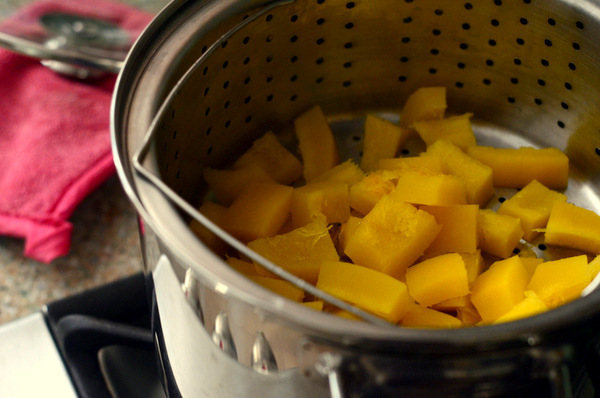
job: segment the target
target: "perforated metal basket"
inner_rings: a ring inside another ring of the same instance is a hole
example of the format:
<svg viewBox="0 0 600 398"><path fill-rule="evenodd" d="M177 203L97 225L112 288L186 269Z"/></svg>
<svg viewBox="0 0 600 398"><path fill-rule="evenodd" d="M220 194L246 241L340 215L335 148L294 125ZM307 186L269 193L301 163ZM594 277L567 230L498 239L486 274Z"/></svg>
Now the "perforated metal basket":
<svg viewBox="0 0 600 398"><path fill-rule="evenodd" d="M270 2L225 0L173 3L159 16L133 49L121 75L113 104L113 137L115 156L121 177L146 226L144 237L145 266L154 279L168 355L175 364L178 383L189 395L201 390L189 375L193 368L206 369L197 356L215 355L212 340L234 346L233 355L242 368L221 359L201 381L211 386L215 396L234 396L237 389L223 382L226 372L234 372L251 391L264 397L292 389L297 396L314 396L329 390L318 379L343 380L335 392L361 395L373 391L413 393L415 388L432 393L451 383L447 393L501 395L543 386L557 396L568 393L561 383L569 362L596 339L600 296L597 292L546 314L503 325L449 331L411 330L352 322L317 313L278 298L240 277L198 241L186 225L207 192L201 171L206 167L225 168L267 130L273 130L290 149L295 146L291 120L316 103L327 113L343 156L359 158L363 115L374 111L396 122L406 97L419 87L441 85L448 88L449 113L474 112L473 125L479 144L503 147L559 147L569 156L572 170L566 194L573 203L600 212L598 172L600 168L600 43L600 4L595 1L490 0L456 1L416 0L306 0ZM194 306L190 316L174 297L181 282ZM174 341L182 336L203 354L194 355L186 344L180 349ZM270 379L258 377L252 369L266 362Z"/></svg>

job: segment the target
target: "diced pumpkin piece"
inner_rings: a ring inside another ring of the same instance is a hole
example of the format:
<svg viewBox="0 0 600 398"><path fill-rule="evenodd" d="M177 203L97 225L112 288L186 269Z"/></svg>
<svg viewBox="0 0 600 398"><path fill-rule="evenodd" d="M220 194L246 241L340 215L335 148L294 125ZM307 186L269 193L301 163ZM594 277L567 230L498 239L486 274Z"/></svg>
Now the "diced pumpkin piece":
<svg viewBox="0 0 600 398"><path fill-rule="evenodd" d="M444 300L455 297L463 296L469 294L468 278L464 262L461 256L455 252L434 257L416 264L410 267L406 271L406 284L408 288L410 296L418 303L424 306L432 306Z"/></svg>
<svg viewBox="0 0 600 398"><path fill-rule="evenodd" d="M446 96L446 87L421 87L411 94L407 99L404 105L401 115L400 124L405 127L411 127L416 121L442 119L443 118L447 107Z"/></svg>
<svg viewBox="0 0 600 398"><path fill-rule="evenodd" d="M429 156L431 155L438 156L442 159L442 167L446 173L456 176L464 182L467 198L467 203L472 204L478 204L483 207L493 195L494 191L494 185L493 172L492 168L468 155L457 146L446 140L438 140L429 146L422 156Z"/></svg>
<svg viewBox="0 0 600 398"><path fill-rule="evenodd" d="M590 272L590 278L591 280L595 278L598 273L600 273L600 254L593 259L593 260L589 262L588 267L588 268Z"/></svg>
<svg viewBox="0 0 600 398"><path fill-rule="evenodd" d="M243 274L248 276L253 275L257 276L258 275L256 271L254 263L242 260L235 257L227 257L226 260L230 267Z"/></svg>
<svg viewBox="0 0 600 398"><path fill-rule="evenodd" d="M324 303L322 300L317 300L315 301L303 302L302 305L313 309L317 311L323 311Z"/></svg>
<svg viewBox="0 0 600 398"><path fill-rule="evenodd" d="M246 185L258 182L270 182L272 183L277 182L266 173L264 169L256 165L250 165L246 167L232 170L220 170L209 168L204 169L204 177L206 182L213 193L217 201L224 206L230 206L235 199Z"/></svg>
<svg viewBox="0 0 600 398"><path fill-rule="evenodd" d="M362 156L360 166L364 171L372 171L377 169L379 160L385 158L393 158L406 141L410 134L410 130L406 129L378 116L368 114L365 120L363 144Z"/></svg>
<svg viewBox="0 0 600 398"><path fill-rule="evenodd" d="M471 291L471 301L481 316L484 322L489 323L494 321L511 310L514 306L525 298L524 292L525 288L529 282L530 277L522 264L520 257L514 256L507 259L497 261L491 265L489 269L480 275L473 284Z"/></svg>
<svg viewBox="0 0 600 398"><path fill-rule="evenodd" d="M442 162L440 157L433 155L428 156L415 156L411 157L389 158L380 159L378 163L378 169L385 170L407 170L422 171L433 174L443 174Z"/></svg>
<svg viewBox="0 0 600 398"><path fill-rule="evenodd" d="M472 129L470 119L473 115L467 112L466 114L448 117L443 119L418 121L413 124L413 128L417 131L427 146L431 145L438 140L442 139L451 142L462 150L466 150L468 147L476 145L476 139Z"/></svg>
<svg viewBox="0 0 600 398"><path fill-rule="evenodd" d="M402 319L400 324L404 327L427 328L457 328L462 326L462 322L457 318L451 315L429 308L415 304L410 306L408 310Z"/></svg>
<svg viewBox="0 0 600 398"><path fill-rule="evenodd" d="M362 220L353 233L346 238L345 254L354 262L385 273L399 279L403 277L406 268L419 258L435 238L441 228L430 214L404 202L395 199L388 195L382 198L375 206Z"/></svg>
<svg viewBox="0 0 600 398"><path fill-rule="evenodd" d="M431 174L414 171L404 171L399 177L395 190L390 194L397 199L416 205L424 205L441 206L467 203L465 186L461 180L456 176L441 174Z"/></svg>
<svg viewBox="0 0 600 398"><path fill-rule="evenodd" d="M279 295L294 301L301 302L303 299L305 294L303 290L289 282L285 280L269 278L270 277L257 276L249 275L248 278L254 282L271 291Z"/></svg>
<svg viewBox="0 0 600 398"><path fill-rule="evenodd" d="M554 245L582 250L594 254L600 254L600 216L594 212L572 204L560 201L555 201L552 207L545 232L545 244Z"/></svg>
<svg viewBox="0 0 600 398"><path fill-rule="evenodd" d="M479 209L478 223L479 245L483 252L499 258L506 258L512 255L513 251L518 245L523 235L523 233L519 219L513 216L498 214L490 209Z"/></svg>
<svg viewBox="0 0 600 398"><path fill-rule="evenodd" d="M349 194L349 206L353 209L364 215L368 214L376 203L384 196L395 190L395 185L391 180L384 177L383 173L379 172L373 172L365 175L361 180L350 187Z"/></svg>
<svg viewBox="0 0 600 398"><path fill-rule="evenodd" d="M320 106L315 106L297 117L294 121L294 128L298 141L298 146L302 159L303 169L305 180L308 182L339 164L339 157L337 145L331 129L327 120Z"/></svg>
<svg viewBox="0 0 600 398"><path fill-rule="evenodd" d="M310 223L314 218L324 214L328 223L340 223L346 221L350 215L350 208L348 196L348 184L337 181L323 181L321 182L311 183L301 187L295 188L292 198L291 214L293 227L298 228Z"/></svg>
<svg viewBox="0 0 600 398"><path fill-rule="evenodd" d="M527 147L517 148L499 148L479 146L468 147L467 153L474 158L493 169L493 178L495 187L514 188L522 188L535 179L545 186L551 189L564 189L568 183L569 159L563 152L556 148L549 148L539 149Z"/></svg>
<svg viewBox="0 0 600 398"><path fill-rule="evenodd" d="M357 321L362 321L362 318L349 311L338 309L331 309L331 310L327 312L331 312L333 314L342 318Z"/></svg>
<svg viewBox="0 0 600 398"><path fill-rule="evenodd" d="M522 263L525 268L530 276L533 276L535 270L540 264L544 262L544 259L535 257L531 257L521 256L520 255Z"/></svg>
<svg viewBox="0 0 600 398"><path fill-rule="evenodd" d="M462 322L463 326L475 326L481 323L482 319L479 313L475 307L471 303L469 306L462 307L457 308L456 313L457 311L456 317Z"/></svg>
<svg viewBox="0 0 600 398"><path fill-rule="evenodd" d="M294 230L288 233L267 238L258 239L248 243L248 247L272 262L294 275L314 284L318 277L320 266L323 261L338 261L339 257L335 248L325 221L321 218L316 220L305 226ZM257 273L263 276L272 276L271 272L257 264L256 269Z"/></svg>
<svg viewBox="0 0 600 398"><path fill-rule="evenodd" d="M190 228L199 239L215 253L219 255L224 255L227 250L227 243L220 238L207 228L195 219L191 220L189 226ZM208 201L204 201L198 210L204 216L217 225L220 225L222 216L226 209L225 207L216 203Z"/></svg>
<svg viewBox="0 0 600 398"><path fill-rule="evenodd" d="M530 242L540 234L536 229L544 228L549 218L553 203L556 201L566 202L567 198L564 194L549 189L536 180L533 180L513 196L502 203L498 210L498 214L504 214L513 216L519 218L521 222L521 226L524 232L523 238L527 241Z"/></svg>
<svg viewBox="0 0 600 398"><path fill-rule="evenodd" d="M591 281L590 272L586 255L580 255L551 261L547 261L537 266L531 280L527 286L527 290L533 290L539 297L550 309L566 303L580 296L581 292Z"/></svg>
<svg viewBox="0 0 600 398"><path fill-rule="evenodd" d="M465 296L454 297L444 300L432 306L433 309L444 312L456 311L458 308L465 307L471 304L470 295L463 295Z"/></svg>
<svg viewBox="0 0 600 398"><path fill-rule="evenodd" d="M479 205L450 205L448 206L420 206L420 209L425 211L434 216L437 224L442 226L441 231L426 251L426 253L437 253L439 254L452 252L473 253L478 249L478 217Z"/></svg>
<svg viewBox="0 0 600 398"><path fill-rule="evenodd" d="M527 290L524 292L525 298L506 313L498 318L492 323L500 323L513 321L538 314L546 311L549 309L546 305L537 295L534 291Z"/></svg>
<svg viewBox="0 0 600 398"><path fill-rule="evenodd" d="M362 220L363 219L358 217L350 216L346 222L342 223L340 231L338 238L340 252L344 252L346 247L346 243L350 235L351 237Z"/></svg>
<svg viewBox="0 0 600 398"><path fill-rule="evenodd" d="M353 160L350 159L348 160L333 167L333 168L314 178L311 182L334 181L343 182L350 186L356 183L361 180L364 176L364 172L360 168Z"/></svg>
<svg viewBox="0 0 600 398"><path fill-rule="evenodd" d="M255 183L246 186L229 208L224 211L220 221L220 226L234 237L246 242L259 238L273 236L280 230L290 212L293 191L293 187L272 183Z"/></svg>
<svg viewBox="0 0 600 398"><path fill-rule="evenodd" d="M302 165L296 157L282 145L274 133L270 131L254 141L251 147L234 162L233 169L239 169L257 166L264 170L269 176L277 182L285 185L290 184L298 179L302 174Z"/></svg>
<svg viewBox="0 0 600 398"><path fill-rule="evenodd" d="M481 250L477 250L472 253L460 253L463 258L467 272L469 286L471 286L479 275L485 270L486 266L485 262L481 254Z"/></svg>
<svg viewBox="0 0 600 398"><path fill-rule="evenodd" d="M366 311L383 318L393 323L397 323L405 313L411 301L405 284L385 274L369 268L353 264L336 261L327 261L322 263L316 287L340 299L350 303Z"/></svg>

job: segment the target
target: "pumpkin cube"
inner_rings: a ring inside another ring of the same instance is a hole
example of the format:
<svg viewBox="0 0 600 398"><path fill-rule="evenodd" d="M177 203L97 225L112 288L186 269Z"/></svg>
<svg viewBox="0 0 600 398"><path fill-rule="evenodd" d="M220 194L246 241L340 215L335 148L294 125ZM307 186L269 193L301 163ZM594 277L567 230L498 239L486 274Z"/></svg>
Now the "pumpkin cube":
<svg viewBox="0 0 600 398"><path fill-rule="evenodd" d="M248 243L248 247L272 262L294 275L314 284L317 280L322 261L338 261L339 257L335 248L324 219L320 218L303 227L294 230L288 233L271 237L258 239ZM273 274L260 265L256 263L256 272L263 276L273 276Z"/></svg>
<svg viewBox="0 0 600 398"><path fill-rule="evenodd" d="M317 300L315 301L303 302L302 305L313 309L320 312L321 311L323 311L324 303L322 300Z"/></svg>
<svg viewBox="0 0 600 398"><path fill-rule="evenodd" d="M302 165L296 157L282 145L274 133L269 131L260 138L254 141L251 147L234 162L233 169L244 169L250 167L257 166L264 170L272 179L281 184L287 185L297 180L302 174Z"/></svg>
<svg viewBox="0 0 600 398"><path fill-rule="evenodd" d="M471 304L470 295L465 295L463 296L453 297L442 301L432 306L433 309L444 312L455 312L459 308L465 307Z"/></svg>
<svg viewBox="0 0 600 398"><path fill-rule="evenodd" d="M560 201L553 202L553 204L547 224L545 232L545 244L554 245L582 250L594 254L600 254L600 216L591 211L575 205Z"/></svg>
<svg viewBox="0 0 600 398"><path fill-rule="evenodd" d="M600 255L597 255L593 260L589 262L588 267L588 268L590 272L590 279L593 280L600 272Z"/></svg>
<svg viewBox="0 0 600 398"><path fill-rule="evenodd" d="M428 156L415 156L411 157L389 158L380 159L378 163L378 168L382 170L408 170L421 171L432 174L441 174L445 171L442 167L442 162L439 156L432 155Z"/></svg>
<svg viewBox="0 0 600 398"><path fill-rule="evenodd" d="M445 173L456 176L462 180L465 186L468 204L478 204L483 207L494 194L494 187L493 172L492 168L475 159L464 152L457 146L446 140L438 140L429 146L422 156L429 156L431 155L438 156L442 159L442 166L445 171Z"/></svg>
<svg viewBox="0 0 600 398"><path fill-rule="evenodd" d="M441 231L426 251L426 253L436 253L440 254L452 252L473 253L478 249L478 219L479 205L450 205L448 206L420 206L420 209L425 211L434 216L437 224L441 225Z"/></svg>
<svg viewBox="0 0 600 398"><path fill-rule="evenodd" d="M248 276L252 275L256 276L258 275L256 271L254 263L242 260L235 257L227 257L225 261L230 267L243 274Z"/></svg>
<svg viewBox="0 0 600 398"><path fill-rule="evenodd" d="M294 189L291 208L292 224L294 228L299 228L309 223L316 217L323 215L326 217L327 223L340 223L346 221L350 215L350 208L348 196L348 184L337 181L323 181L321 182L311 183Z"/></svg>
<svg viewBox="0 0 600 398"><path fill-rule="evenodd" d="M485 271L486 264L481 254L481 250L477 250L472 253L460 253L465 263L465 267L467 271L469 286L471 286L479 275Z"/></svg>
<svg viewBox="0 0 600 398"><path fill-rule="evenodd" d="M353 233L346 238L345 254L356 263L366 266L400 279L404 276L406 268L419 258L435 238L441 228L430 214L404 202L387 195L380 199L374 207L362 220Z"/></svg>
<svg viewBox="0 0 600 398"><path fill-rule="evenodd" d="M491 265L489 269L481 274L475 281L472 286L471 293L471 301L481 316L483 321L487 323L491 323L512 309L516 304L520 302L525 298L524 291L530 279L529 275L523 266L520 257L514 256L507 259L497 261Z"/></svg>
<svg viewBox="0 0 600 398"><path fill-rule="evenodd" d="M379 172L367 173L359 182L358 182L351 186L349 192L349 206L353 209L364 215L368 214L371 210L380 199L391 192L395 189L395 184L389 179L385 177L383 173Z"/></svg>
<svg viewBox="0 0 600 398"><path fill-rule="evenodd" d="M353 264L336 261L326 261L322 263L316 287L340 299L350 303L364 310L394 323L398 322L406 312L408 306L411 301L405 284L385 274L369 268Z"/></svg>
<svg viewBox="0 0 600 398"><path fill-rule="evenodd" d="M513 308L493 322L494 324L517 320L538 314L546 311L549 309L546 305L537 295L534 291L526 290L524 293L525 297L522 301L516 304Z"/></svg>
<svg viewBox="0 0 600 398"><path fill-rule="evenodd" d="M525 268L530 276L533 276L535 270L540 264L544 262L544 259L535 257L531 257L521 256L520 255L522 263Z"/></svg>
<svg viewBox="0 0 600 398"><path fill-rule="evenodd" d="M533 290L539 297L549 308L553 308L571 301L580 296L581 292L591 281L590 272L586 255L580 255L551 261L547 261L537 266L531 280L527 286L527 290Z"/></svg>
<svg viewBox="0 0 600 398"><path fill-rule="evenodd" d="M456 317L462 322L463 326L475 326L481 323L482 319L479 313L475 307L471 304L467 306L457 308L456 313Z"/></svg>
<svg viewBox="0 0 600 398"><path fill-rule="evenodd" d="M204 169L204 177L207 184L212 191L217 201L224 206L230 206L245 186L252 183L261 182L269 182L273 183L277 182L266 173L264 169L256 165L250 165L244 168L231 170L220 170L209 168Z"/></svg>
<svg viewBox="0 0 600 398"><path fill-rule="evenodd" d="M364 177L364 173L356 163L351 159L346 161L335 166L317 177L316 177L310 182L333 181L343 182L350 186L360 181Z"/></svg>
<svg viewBox="0 0 600 398"><path fill-rule="evenodd" d="M506 258L512 255L513 251L518 245L523 235L520 220L513 216L498 214L490 209L479 209L478 224L479 246L483 252L498 258Z"/></svg>
<svg viewBox="0 0 600 398"><path fill-rule="evenodd" d="M465 151L468 147L476 145L476 139L472 129L470 119L473 116L470 112L465 114L437 120L430 120L418 121L413 124L413 128L417 131L427 146L431 145L438 140L446 140L452 143L461 149Z"/></svg>
<svg viewBox="0 0 600 398"><path fill-rule="evenodd" d="M333 133L325 116L320 106L315 106L294 119L294 128L298 141L298 146L302 158L304 178L308 182L332 168L339 163L339 157L337 145Z"/></svg>
<svg viewBox="0 0 600 398"><path fill-rule="evenodd" d="M216 254L223 255L227 252L227 243L220 238L207 228L195 219L191 219L189 226L193 233ZM198 210L204 216L217 225L221 226L221 219L226 209L224 206L208 201L204 201Z"/></svg>
<svg viewBox="0 0 600 398"><path fill-rule="evenodd" d="M416 121L440 119L443 118L447 107L446 96L446 87L421 87L410 95L405 102L401 115L400 124L405 127L411 127Z"/></svg>
<svg viewBox="0 0 600 398"><path fill-rule="evenodd" d="M273 183L254 183L246 186L229 208L224 211L220 221L220 226L226 231L236 238L246 242L259 238L273 236L278 232L286 220L291 209L292 197L294 189L292 187Z"/></svg>
<svg viewBox="0 0 600 398"><path fill-rule="evenodd" d="M550 189L563 189L568 185L569 159L563 152L556 148L549 148L539 149L527 147L517 148L499 148L479 146L468 147L467 153L474 158L493 169L493 178L495 187L514 188L523 188L534 179Z"/></svg>
<svg viewBox="0 0 600 398"><path fill-rule="evenodd" d="M458 318L440 311L414 304L409 307L409 309L403 317L400 324L404 327L423 328L457 328L462 326L462 322Z"/></svg>
<svg viewBox="0 0 600 398"><path fill-rule="evenodd" d="M360 166L364 171L372 171L377 169L379 160L385 158L393 158L406 141L410 134L410 130L401 127L387 120L371 114L367 114L365 121L362 155Z"/></svg>
<svg viewBox="0 0 600 398"><path fill-rule="evenodd" d="M306 293L300 288L285 280L277 279L266 277L253 275L249 275L248 278L254 282L271 291L281 296L294 301L301 303Z"/></svg>
<svg viewBox="0 0 600 398"><path fill-rule="evenodd" d="M441 206L467 203L465 185L458 177L452 175L438 174L432 174L408 170L401 173L399 177L394 191L390 195L398 200L417 205L424 205Z"/></svg>
<svg viewBox="0 0 600 398"><path fill-rule="evenodd" d="M498 210L498 214L504 214L513 216L519 218L521 222L521 226L524 232L523 238L530 243L539 233L536 229L544 228L548 221L553 204L556 201L566 202L567 198L566 195L549 189L536 180L533 180L513 196L502 203Z"/></svg>
<svg viewBox="0 0 600 398"><path fill-rule="evenodd" d="M350 216L347 221L341 224L340 232L338 238L338 244L340 252L344 253L346 246L349 235L351 237L362 220L363 219L355 216Z"/></svg>
<svg viewBox="0 0 600 398"><path fill-rule="evenodd" d="M469 292L468 279L464 261L460 255L456 253L450 253L434 257L416 264L410 267L406 271L406 283L410 296L418 303L424 306L431 306L437 304L446 299L467 295Z"/></svg>

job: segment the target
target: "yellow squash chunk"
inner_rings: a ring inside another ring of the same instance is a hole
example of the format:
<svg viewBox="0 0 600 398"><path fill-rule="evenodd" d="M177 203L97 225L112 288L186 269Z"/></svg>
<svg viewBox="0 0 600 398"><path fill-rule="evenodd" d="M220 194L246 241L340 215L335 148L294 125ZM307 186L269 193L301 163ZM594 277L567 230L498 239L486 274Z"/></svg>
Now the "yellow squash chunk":
<svg viewBox="0 0 600 398"><path fill-rule="evenodd" d="M544 303L550 308L554 308L570 301L580 296L581 292L591 281L586 254L557 260L544 262L537 267L526 289L531 290L535 292Z"/></svg>
<svg viewBox="0 0 600 398"><path fill-rule="evenodd" d="M204 177L206 182L213 193L217 201L224 206L230 206L245 186L252 183L261 182L270 182L272 183L277 182L266 173L262 168L255 165L251 165L244 168L229 170L220 170L209 168L204 169Z"/></svg>
<svg viewBox="0 0 600 398"><path fill-rule="evenodd" d="M311 308L317 311L322 311L324 306L324 302L320 300L315 300L317 301L304 302L301 304L307 307Z"/></svg>
<svg viewBox="0 0 600 398"><path fill-rule="evenodd" d="M493 169L494 186L498 187L513 188L522 188L535 179L550 189L564 189L568 183L569 159L563 152L555 148L538 149L527 147L517 148L499 148L478 146L468 148L467 153L474 158Z"/></svg>
<svg viewBox="0 0 600 398"><path fill-rule="evenodd" d="M289 151L283 146L273 132L268 132L261 137L255 140L251 147L241 156L237 159L233 166L234 169L239 169L257 166L263 169L272 179L281 184L290 184L298 179L302 174L302 165L298 159Z"/></svg>
<svg viewBox="0 0 600 398"><path fill-rule="evenodd" d="M380 159L378 163L378 169L385 170L407 170L422 171L433 174L442 174L444 171L442 167L442 162L440 157L433 155L428 156L415 156L411 157L389 158Z"/></svg>
<svg viewBox="0 0 600 398"><path fill-rule="evenodd" d="M446 87L421 87L410 95L405 102L401 116L400 124L405 127L411 127L415 121L442 119L444 116L447 106L446 97Z"/></svg>
<svg viewBox="0 0 600 398"><path fill-rule="evenodd" d="M465 186L461 180L457 177L452 175L423 173L415 171L406 171L400 174L395 190L390 194L399 200L418 205L424 205L441 206L467 203Z"/></svg>
<svg viewBox="0 0 600 398"><path fill-rule="evenodd" d="M304 297L304 291L291 283L287 281L283 280L260 276L253 276L251 275L247 277L254 282L271 291L284 297L294 301L301 302Z"/></svg>
<svg viewBox="0 0 600 398"><path fill-rule="evenodd" d="M544 228L549 218L553 203L556 201L566 202L567 198L566 195L549 189L536 180L533 180L513 196L503 202L498 210L498 214L504 214L516 217L521 220L521 226L524 232L523 238L527 241L530 242L540 234L535 229Z"/></svg>
<svg viewBox="0 0 600 398"><path fill-rule="evenodd" d="M375 206L362 220L353 233L346 238L345 254L354 262L385 273L399 279L403 277L407 267L420 257L435 238L441 228L430 214L404 202L394 199L389 195L383 197Z"/></svg>
<svg viewBox="0 0 600 398"><path fill-rule="evenodd" d="M194 219L189 224L190 228L198 238L214 252L219 255L224 255L227 250L227 243L220 238L207 228ZM217 225L221 226L221 219L226 209L224 206L205 200L198 210L204 216Z"/></svg>
<svg viewBox="0 0 600 398"><path fill-rule="evenodd" d="M470 295L465 295L463 296L455 297L444 300L432 306L433 309L444 312L451 312L455 311L459 308L465 307L471 304Z"/></svg>
<svg viewBox="0 0 600 398"><path fill-rule="evenodd" d="M327 120L322 110L319 106L315 106L298 117L294 121L294 128L298 141L298 146L302 159L305 180L308 182L322 174L335 166L339 163L339 156L336 142Z"/></svg>
<svg viewBox="0 0 600 398"><path fill-rule="evenodd" d="M272 183L255 183L246 186L230 207L224 211L220 221L220 226L234 237L246 242L259 238L273 236L279 231L290 213L293 191L293 187Z"/></svg>
<svg viewBox="0 0 600 398"><path fill-rule="evenodd" d="M395 190L395 185L391 180L384 177L383 173L379 172L373 172L365 175L361 180L350 187L349 194L349 206L353 209L364 215L368 214L376 203L384 196Z"/></svg>
<svg viewBox="0 0 600 398"><path fill-rule="evenodd" d="M479 238L479 245L482 251L495 257L504 258L511 256L514 250L518 245L523 234L519 218L511 216L498 214L490 209L480 209L478 218Z"/></svg>
<svg viewBox="0 0 600 398"><path fill-rule="evenodd" d="M468 147L476 145L476 139L472 129L470 119L473 116L470 112L465 114L437 120L418 121L413 124L414 129L417 131L427 146L431 145L436 141L441 139L451 142L462 150L466 150Z"/></svg>
<svg viewBox="0 0 600 398"><path fill-rule="evenodd" d="M358 217L350 216L346 222L341 224L340 232L338 238L338 244L340 252L343 253L345 250L347 241L349 236L352 236L358 226L363 219Z"/></svg>
<svg viewBox="0 0 600 398"><path fill-rule="evenodd" d="M295 188L292 198L291 214L292 218L292 227L298 228L310 223L314 218L324 214L328 223L340 223L346 221L350 215L350 208L348 196L348 184L337 181L321 181L323 182L310 183L301 187Z"/></svg>
<svg viewBox="0 0 600 398"><path fill-rule="evenodd" d="M430 328L457 328L462 326L462 322L457 318L451 315L429 308L414 304L410 306L408 310L400 322L403 327Z"/></svg>
<svg viewBox="0 0 600 398"><path fill-rule="evenodd" d="M482 319L477 310L472 304L462 307L457 308L456 313L456 317L462 322L463 326L475 326L481 323Z"/></svg>
<svg viewBox="0 0 600 398"><path fill-rule="evenodd" d="M442 160L442 166L447 174L455 175L463 181L465 186L468 204L478 204L483 207L494 194L494 187L493 172L492 168L468 155L455 145L447 140L438 140L427 148L427 150L421 155L426 156L434 155L439 156Z"/></svg>
<svg viewBox="0 0 600 398"><path fill-rule="evenodd" d="M343 182L350 186L356 183L361 180L364 176L364 172L360 168L353 160L349 159L349 160L335 166L331 169L325 172L312 180L311 182L334 181Z"/></svg>
<svg viewBox="0 0 600 398"><path fill-rule="evenodd" d="M332 241L327 225L323 219L318 219L309 224L285 234L267 238L258 239L248 243L248 247L280 267L310 283L315 283L318 277L320 266L323 261L338 261L339 257ZM263 267L257 264L256 271L263 276L273 276L270 272Z"/></svg>
<svg viewBox="0 0 600 398"><path fill-rule="evenodd" d="M316 287L340 299L355 305L364 310L394 323L398 322L406 312L408 306L411 301L405 284L387 275L369 268L353 264L336 261L327 261L322 263Z"/></svg>
<svg viewBox="0 0 600 398"><path fill-rule="evenodd" d="M419 304L428 307L439 303L444 300L455 297L463 296L469 294L468 278L464 262L461 256L455 252L434 257L409 267L406 271L406 284L408 288L410 296Z"/></svg>
<svg viewBox="0 0 600 398"><path fill-rule="evenodd" d="M599 272L600 274L600 255L596 256L593 260L589 262L588 267L588 268L590 272L590 279L594 279Z"/></svg>
<svg viewBox="0 0 600 398"><path fill-rule="evenodd" d="M473 253L478 249L478 217L479 205L450 205L448 206L420 206L421 209L431 214L435 217L436 223L442 226L440 233L428 248L426 253L437 253L439 254L452 252Z"/></svg>
<svg viewBox="0 0 600 398"><path fill-rule="evenodd" d="M492 323L501 323L520 319L538 314L547 311L548 307L546 305L537 295L534 291L527 290L524 292L525 298L521 302L517 304L505 314L498 318Z"/></svg>
<svg viewBox="0 0 600 398"><path fill-rule="evenodd" d="M471 300L473 304L486 324L494 321L511 310L514 306L525 298L524 293L525 288L529 282L529 275L523 266L520 257L514 256L507 259L498 261L492 264L489 269L480 275L473 284L471 291Z"/></svg>
<svg viewBox="0 0 600 398"><path fill-rule="evenodd" d="M481 250L477 250L472 253L460 253L465 263L465 267L467 271L469 286L471 286L475 280L484 270L486 266L485 262L481 254Z"/></svg>
<svg viewBox="0 0 600 398"><path fill-rule="evenodd" d="M378 168L378 163L380 159L387 158L393 158L406 141L410 134L410 130L401 127L387 120L371 114L367 114L365 121L362 156L360 166L365 171L372 171Z"/></svg>
<svg viewBox="0 0 600 398"><path fill-rule="evenodd" d="M527 257L521 256L521 260L523 265L527 271L530 276L533 276L535 270L540 264L544 262L545 261L541 258L531 257Z"/></svg>
<svg viewBox="0 0 600 398"><path fill-rule="evenodd" d="M249 276L251 275L258 276L255 267L254 263L242 260L235 257L227 257L226 260L230 267L243 274Z"/></svg>
<svg viewBox="0 0 600 398"><path fill-rule="evenodd" d="M582 250L594 254L600 254L600 216L591 211L575 205L558 201L553 204L545 232L545 243L554 245Z"/></svg>

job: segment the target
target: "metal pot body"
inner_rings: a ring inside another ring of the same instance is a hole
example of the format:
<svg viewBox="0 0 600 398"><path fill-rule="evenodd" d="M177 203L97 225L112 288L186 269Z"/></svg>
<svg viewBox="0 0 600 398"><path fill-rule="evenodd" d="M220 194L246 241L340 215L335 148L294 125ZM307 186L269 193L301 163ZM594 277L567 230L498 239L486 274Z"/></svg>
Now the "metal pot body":
<svg viewBox="0 0 600 398"><path fill-rule="evenodd" d="M599 4L594 1L515 2L487 1L464 2L385 0L371 1L305 0L272 2L260 1L205 0L173 2L158 15L134 46L119 77L111 112L113 148L117 169L125 189L140 215L144 267L155 295L160 325L161 360L168 363L182 397L206 397L435 396L499 396L508 395L569 396L580 378L591 379L599 328L600 294L596 292L550 312L508 324L456 330L422 330L380 327L315 312L268 292L232 270L191 232L181 203L197 207L206 191L201 169L226 166L267 130L275 131L283 142L294 144L289 128L292 118L318 102L329 116L342 150L355 157L361 118L368 111L397 114L407 96L419 86L445 85L453 111L473 111L479 143L500 146L554 146L565 150L574 169L566 195L583 206L597 210L600 132L600 87ZM139 166L157 179L146 178Z"/></svg>

